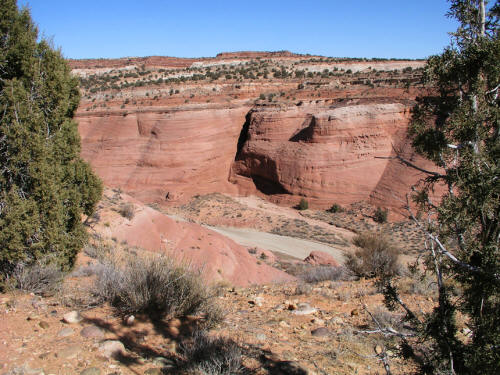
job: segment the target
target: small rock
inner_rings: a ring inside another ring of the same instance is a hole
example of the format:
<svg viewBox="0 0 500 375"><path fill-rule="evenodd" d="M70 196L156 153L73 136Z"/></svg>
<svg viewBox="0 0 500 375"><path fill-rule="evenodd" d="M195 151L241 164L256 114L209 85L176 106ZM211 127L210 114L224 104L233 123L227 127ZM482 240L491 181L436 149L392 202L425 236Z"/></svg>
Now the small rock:
<svg viewBox="0 0 500 375"><path fill-rule="evenodd" d="M286 327L290 327L290 325L285 321L281 320L279 323L280 326L286 328Z"/></svg>
<svg viewBox="0 0 500 375"><path fill-rule="evenodd" d="M65 314L64 313L63 320L64 322L69 324L73 324L78 323L82 321L82 318L79 312L77 311L72 311Z"/></svg>
<svg viewBox="0 0 500 375"><path fill-rule="evenodd" d="M260 333L256 335L256 339L260 341L264 341L268 338L267 337L265 334L261 333Z"/></svg>
<svg viewBox="0 0 500 375"><path fill-rule="evenodd" d="M292 311L293 314L298 315L305 315L312 314L318 311L317 310L317 309L312 307L307 303L301 303L297 305L297 310Z"/></svg>
<svg viewBox="0 0 500 375"><path fill-rule="evenodd" d="M49 324L48 323L44 321L40 321L39 324L39 325L42 329L46 329L49 328Z"/></svg>
<svg viewBox="0 0 500 375"><path fill-rule="evenodd" d="M173 327L179 328L182 324L181 320L177 318L173 318L175 319L171 319L168 323L168 326Z"/></svg>
<svg viewBox="0 0 500 375"><path fill-rule="evenodd" d="M309 256L304 259L304 262L307 263L314 265L319 265L335 267L339 267L339 263L329 254L325 252L319 251L312 251Z"/></svg>
<svg viewBox="0 0 500 375"><path fill-rule="evenodd" d="M328 336L330 335L330 331L326 328L324 327L320 327L311 331L312 336L317 337L323 337Z"/></svg>
<svg viewBox="0 0 500 375"><path fill-rule="evenodd" d="M102 343L99 347L99 351L104 357L109 358L115 358L125 353L125 349L124 345L120 341L114 340L107 340Z"/></svg>
<svg viewBox="0 0 500 375"><path fill-rule="evenodd" d="M88 368L80 372L80 375L100 375L101 373L100 369L96 367L90 367L92 368Z"/></svg>
<svg viewBox="0 0 500 375"><path fill-rule="evenodd" d="M343 320L339 317L333 317L330 321L335 324L343 324Z"/></svg>
<svg viewBox="0 0 500 375"><path fill-rule="evenodd" d="M257 296L250 300L249 303L255 305L259 307L261 307L263 302L264 302L264 298L259 296Z"/></svg>
<svg viewBox="0 0 500 375"><path fill-rule="evenodd" d="M81 350L81 347L78 345L73 345L63 349L56 353L56 357L63 359L71 359L77 357Z"/></svg>
<svg viewBox="0 0 500 375"><path fill-rule="evenodd" d="M358 316L359 314L359 309L353 309L351 312L351 316Z"/></svg>
<svg viewBox="0 0 500 375"><path fill-rule="evenodd" d="M383 353L383 349L380 345L376 345L374 348L375 353L378 355L381 355L379 354Z"/></svg>
<svg viewBox="0 0 500 375"><path fill-rule="evenodd" d="M131 316L128 316L125 320L126 325L131 326L133 325L135 320L135 316L133 315L129 315Z"/></svg>
<svg viewBox="0 0 500 375"><path fill-rule="evenodd" d="M152 363L157 366L168 367L172 367L175 365L174 361L164 357L157 357L153 359Z"/></svg>
<svg viewBox="0 0 500 375"><path fill-rule="evenodd" d="M170 326L166 328L167 333L171 336L173 337L177 337L180 333L179 328L172 326Z"/></svg>
<svg viewBox="0 0 500 375"><path fill-rule="evenodd" d="M83 328L80 333L81 336L87 338L91 338L100 339L104 337L104 333L103 330L98 327L94 325L92 325Z"/></svg>
<svg viewBox="0 0 500 375"><path fill-rule="evenodd" d="M59 331L57 335L59 337L66 337L70 336L74 334L74 330L68 327L66 327Z"/></svg>
<svg viewBox="0 0 500 375"><path fill-rule="evenodd" d="M324 325L325 321L322 319L318 318L314 318L310 321L314 324L320 325Z"/></svg>

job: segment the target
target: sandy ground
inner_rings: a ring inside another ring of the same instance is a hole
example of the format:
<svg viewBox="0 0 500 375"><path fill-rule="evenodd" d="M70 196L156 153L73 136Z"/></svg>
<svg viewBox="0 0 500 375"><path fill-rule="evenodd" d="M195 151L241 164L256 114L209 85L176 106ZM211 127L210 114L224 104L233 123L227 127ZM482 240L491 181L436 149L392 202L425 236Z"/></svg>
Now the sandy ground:
<svg viewBox="0 0 500 375"><path fill-rule="evenodd" d="M303 259L309 255L311 251L322 251L331 255L340 263L344 263L344 258L342 250L329 246L325 244L291 237L267 233L244 228L216 227L205 226L227 237L244 246L253 247L257 247L301 259Z"/></svg>
<svg viewBox="0 0 500 375"><path fill-rule="evenodd" d="M311 225L315 225L326 229L329 231L333 231L347 239L351 239L355 235L353 232L343 228L333 226L323 221L308 217L301 214L301 212L296 209L291 207L279 206L271 202L269 202L259 197L251 195L252 196L240 197L230 197L241 204L251 208L259 210L267 214L274 214L286 217L290 219L299 219L304 221Z"/></svg>

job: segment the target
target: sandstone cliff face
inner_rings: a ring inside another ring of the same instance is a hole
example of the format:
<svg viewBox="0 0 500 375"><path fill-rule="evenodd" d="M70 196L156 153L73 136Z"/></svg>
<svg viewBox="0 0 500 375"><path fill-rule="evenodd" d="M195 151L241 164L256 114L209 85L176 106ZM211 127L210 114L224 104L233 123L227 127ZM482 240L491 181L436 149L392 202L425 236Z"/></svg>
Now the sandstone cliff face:
<svg viewBox="0 0 500 375"><path fill-rule="evenodd" d="M311 104L292 108L255 108L250 114L245 137L232 168L232 180L248 192L254 186L262 193L275 196L276 200L286 200L292 196L305 196L317 205L328 206L333 203L348 204L366 199L377 205L399 209L402 205L401 201L411 186L424 176L402 166L390 157L394 155L394 149L402 149L409 159L416 158L408 144L406 138L409 116L409 103L395 101L365 102L354 101L350 103L340 103L328 107ZM418 163L426 163L418 159Z"/></svg>
<svg viewBox="0 0 500 375"><path fill-rule="evenodd" d="M406 140L409 112L414 99L424 89L415 84L419 79L424 61L392 61L340 59L295 55L287 52L265 53L251 51L219 54L216 58L184 59L165 57L130 58L110 60L72 60L73 73L81 77L82 101L77 115L82 142L82 156L90 162L107 186L118 187L144 202L175 203L186 201L193 195L217 192L235 194L261 194L278 203L296 203L303 195L315 206L327 207L334 203L348 204L363 200L385 207L398 208L403 204L399 202L421 176L388 158L394 154L393 147L402 149L406 157L426 166L423 160L416 158Z"/></svg>
<svg viewBox="0 0 500 375"><path fill-rule="evenodd" d="M164 201L169 192L169 200L176 201L193 195L219 191L224 192L235 192L236 188L228 180L230 167L236 153L237 141L249 107L242 107L233 109L213 109L182 111L163 111L137 112L129 114L93 114L78 117L80 134L82 138L82 156L88 160L107 186L121 188L144 202Z"/></svg>
<svg viewBox="0 0 500 375"><path fill-rule="evenodd" d="M227 109L205 108L178 110L153 110L141 112L79 115L79 127L82 139L82 156L89 161L107 186L121 188L143 202L183 202L195 195L215 192L265 195L279 203L292 203L305 196L316 206L327 207L334 203L348 204L364 200L401 212L402 201L412 185L424 176L390 158L394 153L394 149L402 150L405 156L423 166L430 165L414 154L406 138L410 106L409 101L386 100L356 100L325 103L312 102L298 106L268 105Z"/></svg>

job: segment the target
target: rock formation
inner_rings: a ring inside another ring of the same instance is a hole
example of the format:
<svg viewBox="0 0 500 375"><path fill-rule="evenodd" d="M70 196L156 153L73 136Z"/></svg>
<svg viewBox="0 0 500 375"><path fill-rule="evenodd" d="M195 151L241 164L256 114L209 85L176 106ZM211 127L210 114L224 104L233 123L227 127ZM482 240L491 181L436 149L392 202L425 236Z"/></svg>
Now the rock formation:
<svg viewBox="0 0 500 375"><path fill-rule="evenodd" d="M422 61L374 61L311 57L282 52L278 53L237 52L220 54L217 58L199 59L180 59L159 57L71 61L75 73L82 77L83 99L77 115L82 142L82 156L92 164L107 186L119 187L144 202L168 203L185 201L194 195L215 192L263 195L276 202L295 203L304 196L315 206L327 207L334 203L347 204L363 200L382 206L398 209L410 186L422 176L390 159L396 149L402 149L408 158L424 163L414 155L405 139L411 107L420 89L412 86L418 79Z"/></svg>

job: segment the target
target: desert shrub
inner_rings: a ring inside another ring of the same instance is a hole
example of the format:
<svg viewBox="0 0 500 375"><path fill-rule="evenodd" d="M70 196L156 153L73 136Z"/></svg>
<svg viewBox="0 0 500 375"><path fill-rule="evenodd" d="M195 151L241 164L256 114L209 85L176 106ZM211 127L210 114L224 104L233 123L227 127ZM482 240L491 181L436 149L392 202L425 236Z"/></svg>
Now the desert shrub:
<svg viewBox="0 0 500 375"><path fill-rule="evenodd" d="M300 203L299 201L298 209L301 210L307 210L309 207L308 202L305 198L301 198Z"/></svg>
<svg viewBox="0 0 500 375"><path fill-rule="evenodd" d="M397 275L401 273L401 267L398 261L399 255L399 249L394 246L388 237L379 233L367 232L356 236L353 240L353 244L358 247L354 254L350 253L346 254L346 267L355 275L359 277L373 277Z"/></svg>
<svg viewBox="0 0 500 375"><path fill-rule="evenodd" d="M401 293L410 294L412 295L435 296L437 295L437 286L435 281L430 276L425 274L421 275L412 274L411 277L405 277L398 283L398 287Z"/></svg>
<svg viewBox="0 0 500 375"><path fill-rule="evenodd" d="M180 348L180 352L184 360L181 363L178 369L189 374L206 375L228 375L243 374L244 370L241 359L242 353L238 345L232 340L227 338L210 336L204 331L197 331L190 339L181 343Z"/></svg>
<svg viewBox="0 0 500 375"><path fill-rule="evenodd" d="M386 208L385 210L379 207L378 206L374 213L373 218L374 221L378 223L383 223L387 222L388 212L388 211Z"/></svg>
<svg viewBox="0 0 500 375"><path fill-rule="evenodd" d="M97 270L99 270L99 265L97 264L89 264L85 266L81 266L75 269L70 275L72 277L87 277L95 275Z"/></svg>
<svg viewBox="0 0 500 375"><path fill-rule="evenodd" d="M109 255L111 249L100 241L96 241L93 243L87 243L83 249L84 253L91 258L101 260L105 258Z"/></svg>
<svg viewBox="0 0 500 375"><path fill-rule="evenodd" d="M372 320L377 320L372 322L372 326L374 329L378 328L377 322L383 327L390 327L400 332L403 332L404 328L403 320L404 316L403 314L394 313L389 311L383 307L378 306L375 310L371 312Z"/></svg>
<svg viewBox="0 0 500 375"><path fill-rule="evenodd" d="M295 294L298 295L307 295L311 293L313 289L313 288L310 284L302 282L299 282L296 287Z"/></svg>
<svg viewBox="0 0 500 375"><path fill-rule="evenodd" d="M61 284L64 274L57 265L48 261L41 259L32 264L25 264L21 262L16 265L8 280L8 286L13 289L17 289L25 292L38 294L54 292Z"/></svg>
<svg viewBox="0 0 500 375"><path fill-rule="evenodd" d="M129 203L123 203L118 210L119 213L124 217L130 220L134 217L135 213L133 204Z"/></svg>
<svg viewBox="0 0 500 375"><path fill-rule="evenodd" d="M131 254L123 261L108 259L96 272L96 277L93 287L93 293L103 301L109 302L119 313L128 314L133 313L138 314L143 313L154 319L160 319L166 317L175 317L201 313L205 313L205 325L210 326L217 324L222 318L222 313L214 301L211 291L204 284L199 273L192 271L189 267L177 264L171 259L161 255L154 255L143 257Z"/></svg>
<svg viewBox="0 0 500 375"><path fill-rule="evenodd" d="M347 270L343 267L320 266L316 266L306 269L301 275L300 273L299 278L307 283L314 283L324 281L336 281L345 278L347 274Z"/></svg>
<svg viewBox="0 0 500 375"><path fill-rule="evenodd" d="M344 212L344 208L338 204L336 203L335 202L329 210L328 208L328 212L335 213L337 213Z"/></svg>

